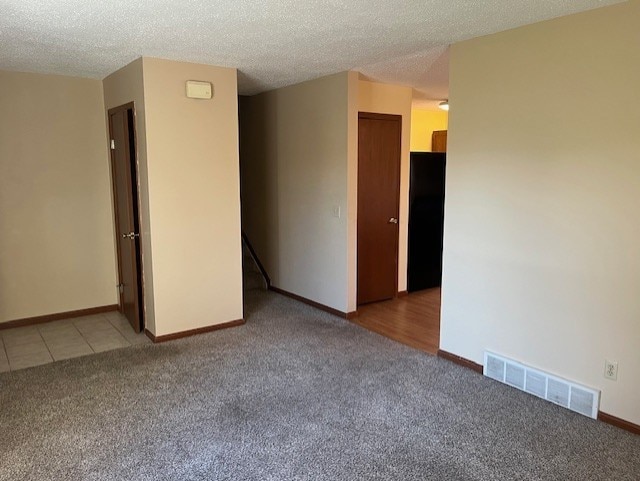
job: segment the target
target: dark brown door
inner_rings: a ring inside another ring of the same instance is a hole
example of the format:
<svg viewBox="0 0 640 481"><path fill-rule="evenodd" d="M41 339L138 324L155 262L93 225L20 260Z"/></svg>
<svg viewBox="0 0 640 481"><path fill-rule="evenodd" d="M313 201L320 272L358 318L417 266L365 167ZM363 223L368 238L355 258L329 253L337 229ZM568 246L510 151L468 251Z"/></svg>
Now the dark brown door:
<svg viewBox="0 0 640 481"><path fill-rule="evenodd" d="M142 298L141 265L141 253L139 231L136 158L133 104L128 104L109 111L109 124L111 144L111 163L113 187L117 246L120 300L120 311L129 321L134 330L139 333L142 329L142 321L141 302Z"/></svg>
<svg viewBox="0 0 640 481"><path fill-rule="evenodd" d="M401 116L364 113L359 113L358 171L357 284L357 304L363 304L393 298L397 295L398 258L400 163L401 135Z"/></svg>

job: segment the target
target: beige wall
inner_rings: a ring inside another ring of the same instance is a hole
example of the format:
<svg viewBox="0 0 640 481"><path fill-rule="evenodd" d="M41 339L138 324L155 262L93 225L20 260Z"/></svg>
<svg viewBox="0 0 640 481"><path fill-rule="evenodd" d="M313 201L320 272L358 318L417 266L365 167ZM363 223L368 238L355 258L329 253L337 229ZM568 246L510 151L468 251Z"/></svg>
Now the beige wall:
<svg viewBox="0 0 640 481"><path fill-rule="evenodd" d="M347 186L348 88L350 74L345 72L242 99L241 108L243 227L275 286L344 312L348 307L348 266ZM341 207L341 218L333 216L334 207Z"/></svg>
<svg viewBox="0 0 640 481"><path fill-rule="evenodd" d="M408 207L408 178L412 88L359 81L357 72L346 72L243 99L241 103L241 144L243 175L243 227L271 278L273 285L344 312L356 311L357 277L357 179L358 111L364 111L402 115L400 234L398 290L406 290ZM333 217L333 208L340 206L341 218Z"/></svg>
<svg viewBox="0 0 640 481"><path fill-rule="evenodd" d="M635 1L546 22L457 44L451 50L451 104L446 206L441 348L480 363L486 348L556 374L602 390L602 411L640 424L640 230L640 107L640 3ZM602 378L605 359L620 362L617 382Z"/></svg>
<svg viewBox="0 0 640 481"><path fill-rule="evenodd" d="M59 76L0 71L0 322L117 303L108 155L101 81Z"/></svg>
<svg viewBox="0 0 640 481"><path fill-rule="evenodd" d="M208 326L242 318L242 287L238 135L237 72L233 69L148 58L143 58L144 98L146 133L149 211L150 215L155 319L155 334L160 335ZM215 96L210 100L188 99L185 94L186 80L212 81Z"/></svg>
<svg viewBox="0 0 640 481"><path fill-rule="evenodd" d="M134 113L136 133L137 165L139 201L139 209L141 220L141 229L140 236L142 248L142 255L144 294L143 302L145 313L145 328L155 333L154 291L153 286L153 272L149 200L145 111L143 72L143 60L139 58L103 79L105 111L105 119L108 110L132 102L134 103ZM120 242L114 236L114 242Z"/></svg>
<svg viewBox="0 0 640 481"><path fill-rule="evenodd" d="M347 312L355 312L357 308L357 205L358 194L357 190L358 184L358 131L359 121L358 117L359 107L359 73L351 70L348 74L348 91L347 108L348 112L347 127L347 214L348 223L347 228L347 262L348 282L347 303L348 307Z"/></svg>
<svg viewBox="0 0 640 481"><path fill-rule="evenodd" d="M448 112L440 110L435 111L416 109L412 109L411 114L411 127L410 148L411 152L432 152L432 135L434 131L448 130Z"/></svg>
<svg viewBox="0 0 640 481"><path fill-rule="evenodd" d="M401 174L400 183L399 244L398 269L398 291L405 291L407 287L407 269L408 235L409 173L410 163L411 110L412 96L412 89L408 87L370 82L360 80L358 87L358 110L362 112L369 112L402 115Z"/></svg>

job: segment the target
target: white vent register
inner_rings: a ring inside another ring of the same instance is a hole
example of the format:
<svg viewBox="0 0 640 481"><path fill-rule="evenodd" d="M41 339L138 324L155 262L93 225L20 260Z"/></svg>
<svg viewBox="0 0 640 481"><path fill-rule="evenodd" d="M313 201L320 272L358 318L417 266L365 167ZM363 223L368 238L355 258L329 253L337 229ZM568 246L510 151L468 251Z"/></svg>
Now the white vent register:
<svg viewBox="0 0 640 481"><path fill-rule="evenodd" d="M576 412L597 420L600 397L600 391L577 384L490 352L485 352L483 374L488 377Z"/></svg>

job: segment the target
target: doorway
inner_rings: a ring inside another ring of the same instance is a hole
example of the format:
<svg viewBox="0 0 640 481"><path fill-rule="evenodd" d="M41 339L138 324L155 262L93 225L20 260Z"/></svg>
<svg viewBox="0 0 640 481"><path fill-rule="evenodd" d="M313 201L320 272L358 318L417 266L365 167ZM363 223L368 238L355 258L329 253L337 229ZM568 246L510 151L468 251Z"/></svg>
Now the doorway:
<svg viewBox="0 0 640 481"><path fill-rule="evenodd" d="M397 296L398 270L400 167L402 119L401 115L395 115L359 112L358 120L358 162L357 253L357 304L361 305L391 299Z"/></svg>
<svg viewBox="0 0 640 481"><path fill-rule="evenodd" d="M446 153L432 152L410 152L409 209L407 280L407 289L409 293L425 289L440 287L442 279L442 260L443 248Z"/></svg>
<svg viewBox="0 0 640 481"><path fill-rule="evenodd" d="M138 187L137 163L136 154L135 113L133 102L108 110L113 194L119 282L119 310L131 325L135 332L141 332L144 326L142 268L142 254L141 250Z"/></svg>

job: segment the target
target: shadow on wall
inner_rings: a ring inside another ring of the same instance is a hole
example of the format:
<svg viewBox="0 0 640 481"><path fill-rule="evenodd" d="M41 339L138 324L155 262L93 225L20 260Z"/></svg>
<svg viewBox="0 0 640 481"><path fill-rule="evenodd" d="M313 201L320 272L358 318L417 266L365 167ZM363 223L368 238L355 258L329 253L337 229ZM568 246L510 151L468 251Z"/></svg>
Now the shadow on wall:
<svg viewBox="0 0 640 481"><path fill-rule="evenodd" d="M270 161L278 158L278 145L273 140L277 132L278 111L276 102L271 102L268 96L239 96L238 103L239 107L240 163L242 230L268 275L273 278L279 277L279 227L278 172L277 165L270 165Z"/></svg>

